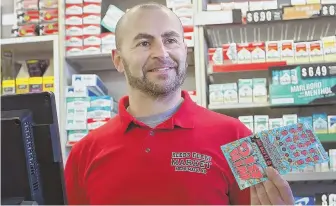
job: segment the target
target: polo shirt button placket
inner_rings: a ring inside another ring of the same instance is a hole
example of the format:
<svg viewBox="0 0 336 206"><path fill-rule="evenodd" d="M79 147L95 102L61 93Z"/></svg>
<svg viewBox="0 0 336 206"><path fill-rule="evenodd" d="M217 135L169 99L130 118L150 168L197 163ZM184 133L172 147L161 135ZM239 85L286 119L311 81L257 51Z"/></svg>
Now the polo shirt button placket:
<svg viewBox="0 0 336 206"><path fill-rule="evenodd" d="M154 136L155 133L152 129L149 134L150 136Z"/></svg>
<svg viewBox="0 0 336 206"><path fill-rule="evenodd" d="M155 133L152 129L149 133L149 136L154 136L155 134ZM145 150L146 153L150 153L151 150L148 146Z"/></svg>

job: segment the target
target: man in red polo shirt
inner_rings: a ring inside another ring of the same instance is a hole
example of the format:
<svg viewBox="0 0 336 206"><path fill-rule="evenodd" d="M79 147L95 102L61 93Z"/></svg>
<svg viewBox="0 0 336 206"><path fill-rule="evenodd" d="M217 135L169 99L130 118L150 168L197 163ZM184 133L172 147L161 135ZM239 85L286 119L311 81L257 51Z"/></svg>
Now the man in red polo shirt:
<svg viewBox="0 0 336 206"><path fill-rule="evenodd" d="M274 170L270 168L266 171L270 180L249 189L240 190L221 151L220 146L252 134L241 122L233 118L210 111L195 104L190 98L187 92L181 90L181 86L186 78L186 67L187 47L183 39L183 29L180 21L172 11L162 5L150 3L137 6L133 8L124 15L117 25L116 38L117 53L114 58L115 66L118 71L125 74L128 88L128 96L121 99L119 105L119 114L103 126L91 132L87 136L74 146L68 158L65 172L68 200L70 204L183 204L187 205L198 204L219 204L223 205L232 204L265 204L270 205L293 204L293 196L287 182Z"/></svg>

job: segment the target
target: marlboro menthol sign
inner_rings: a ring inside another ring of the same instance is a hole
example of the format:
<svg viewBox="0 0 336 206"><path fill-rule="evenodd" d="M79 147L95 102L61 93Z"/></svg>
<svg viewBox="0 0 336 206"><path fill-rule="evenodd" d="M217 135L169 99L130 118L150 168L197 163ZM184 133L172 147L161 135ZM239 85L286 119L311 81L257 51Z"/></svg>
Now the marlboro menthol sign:
<svg viewBox="0 0 336 206"><path fill-rule="evenodd" d="M269 87L270 91L270 101L272 105L292 105L317 104L336 103L336 63L326 63L323 64L295 65L291 66L273 67L269 68L271 78L271 82Z"/></svg>

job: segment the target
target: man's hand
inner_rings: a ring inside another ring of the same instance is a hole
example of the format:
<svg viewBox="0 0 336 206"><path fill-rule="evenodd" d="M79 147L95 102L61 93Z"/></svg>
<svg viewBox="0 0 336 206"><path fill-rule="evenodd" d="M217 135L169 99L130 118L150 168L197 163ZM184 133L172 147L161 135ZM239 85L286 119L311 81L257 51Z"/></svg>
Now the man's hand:
<svg viewBox="0 0 336 206"><path fill-rule="evenodd" d="M266 171L268 178L268 180L251 187L251 205L294 205L294 198L290 187L287 181L283 179L280 175L275 169L271 168L267 168Z"/></svg>

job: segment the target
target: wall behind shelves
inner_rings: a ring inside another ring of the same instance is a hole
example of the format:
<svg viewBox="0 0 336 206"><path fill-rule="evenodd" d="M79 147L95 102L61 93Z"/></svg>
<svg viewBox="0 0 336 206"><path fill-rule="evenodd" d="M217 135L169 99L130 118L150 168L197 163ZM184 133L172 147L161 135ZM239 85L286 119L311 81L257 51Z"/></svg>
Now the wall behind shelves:
<svg viewBox="0 0 336 206"><path fill-rule="evenodd" d="M166 5L166 0L151 0L153 1L145 0L109 0L102 0L102 13L104 16L107 11L109 5L112 4L119 8L120 9L124 11L126 11L126 9L130 9L133 5L134 6L138 4L141 4L150 2L154 2L159 3L165 5Z"/></svg>
<svg viewBox="0 0 336 206"><path fill-rule="evenodd" d="M0 14L3 15L13 14L14 12L14 0L2 0L1 3L1 9ZM0 38L10 38L11 36L11 32L12 26L3 26L1 21L1 27L0 32L1 30Z"/></svg>

